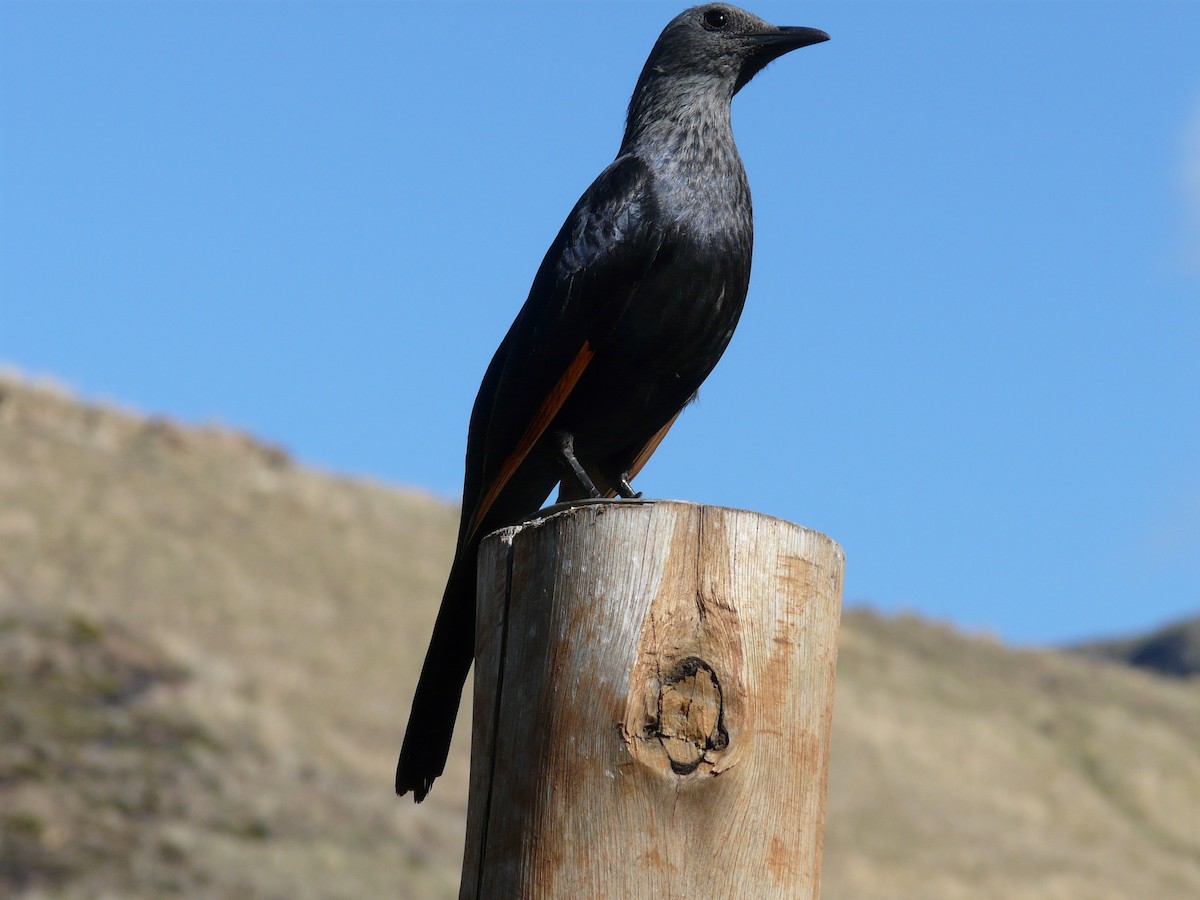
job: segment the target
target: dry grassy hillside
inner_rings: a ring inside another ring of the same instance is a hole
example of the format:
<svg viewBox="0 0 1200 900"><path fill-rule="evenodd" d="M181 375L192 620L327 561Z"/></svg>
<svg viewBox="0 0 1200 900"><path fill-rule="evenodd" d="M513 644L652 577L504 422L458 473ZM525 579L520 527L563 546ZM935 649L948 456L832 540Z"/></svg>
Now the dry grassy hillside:
<svg viewBox="0 0 1200 900"><path fill-rule="evenodd" d="M392 765L449 553L455 515L445 504L420 494L321 474L292 464L283 452L222 428L190 428L79 403L55 391L0 380L0 896L89 897L453 897L465 806L466 747L461 733L446 777L421 808L391 796ZM860 612L846 617L839 677L825 868L825 898L1180 898L1200 896L1200 686L1054 653L1023 653L911 619L887 620Z"/></svg>

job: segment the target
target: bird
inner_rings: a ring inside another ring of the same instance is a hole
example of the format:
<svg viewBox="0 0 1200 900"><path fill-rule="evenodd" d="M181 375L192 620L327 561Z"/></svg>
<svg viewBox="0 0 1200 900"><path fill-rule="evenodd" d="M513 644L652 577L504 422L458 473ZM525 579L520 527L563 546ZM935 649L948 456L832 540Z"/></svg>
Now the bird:
<svg viewBox="0 0 1200 900"><path fill-rule="evenodd" d="M558 502L593 497L637 497L631 482L724 353L740 317L749 285L753 238L751 196L731 127L731 99L767 64L791 50L826 41L830 36L814 27L774 26L744 10L722 2L687 8L667 24L649 54L632 93L619 152L574 205L536 272L528 297L486 369L469 421L461 517L455 554L414 698L396 772L395 791L422 801L443 771L474 646L476 559L482 537L535 513L559 484Z"/></svg>

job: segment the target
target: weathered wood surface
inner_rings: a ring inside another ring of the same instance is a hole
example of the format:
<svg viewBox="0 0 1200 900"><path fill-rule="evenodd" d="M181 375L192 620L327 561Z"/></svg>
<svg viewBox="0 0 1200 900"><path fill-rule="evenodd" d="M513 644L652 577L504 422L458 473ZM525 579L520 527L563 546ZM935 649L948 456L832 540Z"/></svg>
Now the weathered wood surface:
<svg viewBox="0 0 1200 900"><path fill-rule="evenodd" d="M822 534L762 514L669 501L621 501L577 505L489 536L481 549L471 793L461 898L575 898L816 897L819 893L823 817L844 559L840 546Z"/></svg>

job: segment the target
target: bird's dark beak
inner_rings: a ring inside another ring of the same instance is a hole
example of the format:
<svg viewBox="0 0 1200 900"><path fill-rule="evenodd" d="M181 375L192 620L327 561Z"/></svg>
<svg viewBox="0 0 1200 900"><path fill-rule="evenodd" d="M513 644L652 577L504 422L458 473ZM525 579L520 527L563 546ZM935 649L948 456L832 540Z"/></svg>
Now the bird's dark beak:
<svg viewBox="0 0 1200 900"><path fill-rule="evenodd" d="M748 36L752 43L752 49L745 59L734 92L738 91L758 72L770 62L793 50L830 40L830 35L819 29L796 26L779 26L767 31L759 32Z"/></svg>
<svg viewBox="0 0 1200 900"><path fill-rule="evenodd" d="M765 55L768 61L795 49L827 41L831 38L827 33L819 29L795 26L780 26L770 31L762 32L751 36L758 47L758 54Z"/></svg>

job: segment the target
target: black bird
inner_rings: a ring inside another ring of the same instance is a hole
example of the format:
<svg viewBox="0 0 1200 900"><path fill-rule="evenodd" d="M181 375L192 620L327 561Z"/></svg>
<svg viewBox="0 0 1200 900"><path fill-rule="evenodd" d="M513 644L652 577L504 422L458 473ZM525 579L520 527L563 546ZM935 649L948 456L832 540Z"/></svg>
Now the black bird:
<svg viewBox="0 0 1200 900"><path fill-rule="evenodd" d="M828 40L828 34L812 28L773 26L745 11L722 3L693 7L670 21L653 47L633 92L620 152L578 201L546 254L527 299L487 369L470 418L462 512L456 554L418 686L396 773L396 790L422 800L444 768L462 690L473 655L476 558L482 536L535 512L560 481L559 501L589 496L635 496L630 482L723 354L741 314L750 276L753 233L750 192L731 129L730 100L765 65L790 50Z"/></svg>

